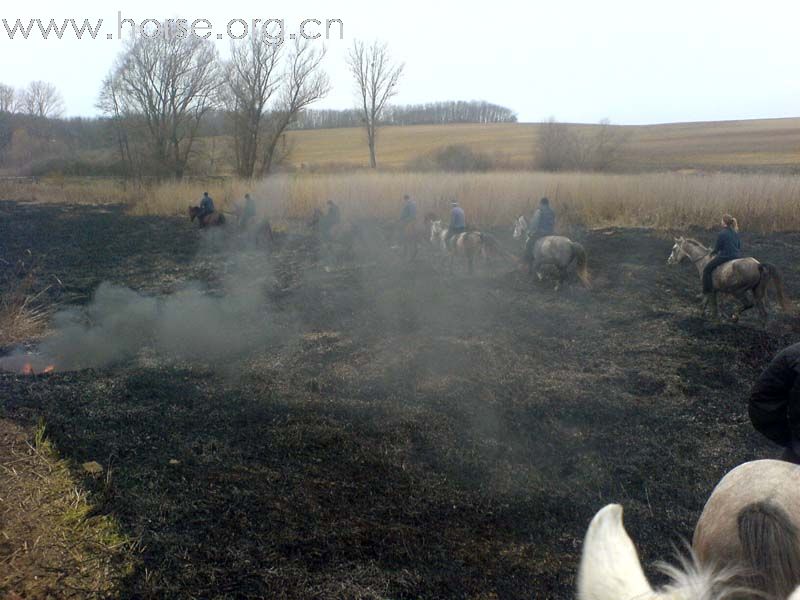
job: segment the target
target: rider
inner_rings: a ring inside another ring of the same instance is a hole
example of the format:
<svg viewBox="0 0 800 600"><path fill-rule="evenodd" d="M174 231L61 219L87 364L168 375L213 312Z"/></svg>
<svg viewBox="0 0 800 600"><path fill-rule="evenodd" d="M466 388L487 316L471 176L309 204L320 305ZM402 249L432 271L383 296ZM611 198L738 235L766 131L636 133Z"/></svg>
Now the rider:
<svg viewBox="0 0 800 600"><path fill-rule="evenodd" d="M256 209L255 202L252 198L249 193L246 193L244 197L244 204L240 219L240 227L245 228L249 223L256 215Z"/></svg>
<svg viewBox="0 0 800 600"><path fill-rule="evenodd" d="M328 211L320 223L323 235L327 237L329 236L331 228L339 223L341 219L340 214L340 210L337 204L336 204L331 200L327 200Z"/></svg>
<svg viewBox="0 0 800 600"><path fill-rule="evenodd" d="M749 415L754 428L769 439L785 448L781 459L800 465L800 342L783 350L775 357L759 377L751 393L749 401Z"/></svg>
<svg viewBox="0 0 800 600"><path fill-rule="evenodd" d="M466 231L466 221L464 212L457 201L453 201L450 206L452 206L450 223L446 237L446 243L448 243L452 237Z"/></svg>
<svg viewBox="0 0 800 600"><path fill-rule="evenodd" d="M532 259L535 242L542 237L553 235L555 226L555 212L551 209L548 197L543 197L540 201L539 206L532 217L528 227L528 236L525 249L526 256Z"/></svg>
<svg viewBox="0 0 800 600"><path fill-rule="evenodd" d="M729 214L725 214L722 218L722 223L723 229L719 234L714 248L711 254L712 258L710 262L704 268L702 281L703 285L703 293L707 296L713 293L713 284L712 277L714 269L727 262L736 259L740 257L741 249L741 242L738 233L739 228L737 220Z"/></svg>
<svg viewBox="0 0 800 600"><path fill-rule="evenodd" d="M404 226L415 221L417 213L417 206L415 201L407 194L404 197L404 205L401 214L400 220L402 225Z"/></svg>
<svg viewBox="0 0 800 600"><path fill-rule="evenodd" d="M216 211L215 210L213 200L206 191L200 201L199 205L200 211L198 215L199 222L202 224L204 223L204 218Z"/></svg>

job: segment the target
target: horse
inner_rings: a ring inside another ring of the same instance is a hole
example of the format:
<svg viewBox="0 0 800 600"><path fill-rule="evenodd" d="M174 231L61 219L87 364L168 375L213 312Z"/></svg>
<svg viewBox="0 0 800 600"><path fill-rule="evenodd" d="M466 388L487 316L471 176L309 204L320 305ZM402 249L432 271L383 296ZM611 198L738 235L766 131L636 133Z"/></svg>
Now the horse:
<svg viewBox="0 0 800 600"><path fill-rule="evenodd" d="M396 225L402 250L402 255L412 261L416 259L418 252L420 242L425 239L430 224L435 218L434 213L427 213L421 223L416 219L398 223Z"/></svg>
<svg viewBox="0 0 800 600"><path fill-rule="evenodd" d="M778 300L782 308L788 311L791 307L786 296L781 275L776 267L768 263L761 263L753 258L742 258L726 262L715 269L712 276L713 292L710 298L706 297L702 308L704 312L710 303L711 318L716 320L718 315L718 293L731 294L741 302L741 306L731 317L734 322L738 321L740 314L756 306L762 320L765 323L768 315L766 304L767 289L771 286L775 289ZM705 267L711 260L711 250L693 238L678 237L667 260L668 265L679 264L686 259L690 260L696 267L701 278Z"/></svg>
<svg viewBox="0 0 800 600"><path fill-rule="evenodd" d="M468 270L471 275L474 271L474 263L475 257L484 252L484 234L478 231L467 231L451 236L448 241L448 228L443 225L441 220L435 220L430 223L431 230L430 239L432 243L438 244L442 251L448 254L450 259L450 270L453 270L454 262L456 255L460 255L467 259L468 266Z"/></svg>
<svg viewBox="0 0 800 600"><path fill-rule="evenodd" d="M337 223L330 223L326 214L321 209L316 208L307 224L312 231L314 236L318 236L323 245L333 254L336 245L342 247L345 253L351 253L353 249L354 243L357 239L363 239L362 232L359 226L346 221L341 221Z"/></svg>
<svg viewBox="0 0 800 600"><path fill-rule="evenodd" d="M190 217L190 222L197 218L199 227L204 228L210 226L221 226L225 224L226 220L224 215L221 212L215 211L200 218L201 209L196 206L188 206L188 213Z"/></svg>
<svg viewBox="0 0 800 600"><path fill-rule="evenodd" d="M574 242L567 237L550 235L541 237L534 243L532 256L527 255L527 243L529 238L527 221L524 216L519 216L514 225L513 236L516 240L526 234L524 248L529 274L537 273L538 280L542 280L541 267L547 265L555 267L558 272L558 281L554 289L558 290L566 278L568 268L574 261L576 265L577 276L586 289L591 287L591 282L588 270L587 254L584 248L580 243Z"/></svg>
<svg viewBox="0 0 800 600"><path fill-rule="evenodd" d="M711 493L696 525L690 558L682 560L680 566L663 569L672 579L672 583L659 591L653 590L643 572L637 552L623 525L621 505L610 504L599 511L592 520L585 538L578 578L578 600L701 600L759 598L763 600L800 600L800 466L777 460L756 460L738 466L724 476Z"/></svg>

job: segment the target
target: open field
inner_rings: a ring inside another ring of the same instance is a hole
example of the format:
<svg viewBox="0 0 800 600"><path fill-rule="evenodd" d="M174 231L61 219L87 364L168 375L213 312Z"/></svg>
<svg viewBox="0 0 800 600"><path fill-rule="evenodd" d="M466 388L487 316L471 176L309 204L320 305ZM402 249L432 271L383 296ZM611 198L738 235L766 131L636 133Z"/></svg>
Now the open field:
<svg viewBox="0 0 800 600"><path fill-rule="evenodd" d="M0 198L59 203L125 204L133 215L185 216L188 205L197 203L204 189L209 191L220 209L230 211L248 190L254 195L262 214L277 223L284 219L307 218L329 198L340 204L346 218L396 219L399 215L404 193L414 195L422 212L432 211L445 218L452 200L461 201L470 223L480 227L507 227L521 214L529 214L541 196L549 195L563 225L582 227L616 226L679 229L695 226L706 228L716 226L722 213L734 213L744 229L761 233L800 230L800 211L796 210L800 194L800 176L769 174L691 174L671 173L628 175L516 172L476 174L360 172L356 173L277 175L258 182L238 180L190 180L139 186L129 182L78 179L44 180L37 184L0 181Z"/></svg>
<svg viewBox="0 0 800 600"><path fill-rule="evenodd" d="M88 343L108 338L129 313L124 307L100 307L89 299L103 281L138 290L135 314L157 299L157 327L112 361L83 347L56 360L63 370L47 375L0 374L0 416L27 427L44 417L55 448L74 465L93 460L114 468L109 480L84 479L97 513L111 519L124 539L136 541L132 571L114 588L116 598L572 598L582 536L593 513L607 502L621 502L645 564L672 556L673 545L688 537L710 489L725 471L745 460L777 453L750 429L744 398L755 375L773 353L796 339L800 326L797 316L775 314L765 332L750 314L739 325L708 325L696 315L697 276L690 266L668 267L669 235L648 229L571 227L571 234L586 246L595 287L588 292L573 283L557 293L504 264L482 265L474 277L448 273L428 251L410 265L389 250L379 220L366 215L360 220L365 236L350 255L330 256L299 223L288 220L271 256L171 217L130 215L122 207L0 202L0 257L12 265L29 250L39 258L32 293L60 279L43 297L63 307L92 310L93 325L74 331ZM746 251L783 269L789 296L800 297L800 235L796 233L744 234ZM225 319L229 308L245 306L243 323L227 320L221 331L198 314L210 304ZM506 226L494 230L509 250L516 251ZM16 539L0 546L0 565L16 548ZM246 297L229 281L245 279ZM218 343L202 343L208 330ZM189 316L188 331L176 326Z"/></svg>
<svg viewBox="0 0 800 600"><path fill-rule="evenodd" d="M735 171L762 170L797 172L800 165L800 119L767 119L755 120L616 127L629 137L623 156L615 168L622 171L641 171L690 169ZM393 169L404 169L416 159L450 144L461 144L491 156L499 167L528 170L534 163L539 124L522 123L518 124L468 124L428 126L385 127L379 131L378 152L379 165ZM368 166L368 155L363 133L360 129L294 130L286 135L291 152L288 161L294 168L327 169ZM596 125L571 125L582 134L590 134Z"/></svg>

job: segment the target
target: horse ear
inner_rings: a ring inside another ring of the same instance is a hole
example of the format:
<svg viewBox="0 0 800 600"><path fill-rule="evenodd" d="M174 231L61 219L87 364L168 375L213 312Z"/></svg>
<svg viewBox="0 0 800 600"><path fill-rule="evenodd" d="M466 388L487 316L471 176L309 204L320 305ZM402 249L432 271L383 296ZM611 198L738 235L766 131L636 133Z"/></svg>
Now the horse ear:
<svg viewBox="0 0 800 600"><path fill-rule="evenodd" d="M622 506L617 504L609 504L598 512L590 523L584 542L578 577L578 600L619 600L623 598L646 598L652 595L653 591L643 572L637 552L624 527L622 518L623 512Z"/></svg>

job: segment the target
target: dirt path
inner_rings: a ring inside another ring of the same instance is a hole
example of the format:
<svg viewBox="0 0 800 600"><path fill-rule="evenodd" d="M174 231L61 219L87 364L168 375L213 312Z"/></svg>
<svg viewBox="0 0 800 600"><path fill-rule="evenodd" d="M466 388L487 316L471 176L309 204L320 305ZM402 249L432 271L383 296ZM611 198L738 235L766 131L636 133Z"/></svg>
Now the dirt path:
<svg viewBox="0 0 800 600"><path fill-rule="evenodd" d="M145 347L135 359L111 367L30 378L0 374L0 394L8 417L26 423L43 414L58 449L76 463L102 458L116 473L101 511L117 520L125 534L142 542L139 565L122 583L121 597L418 598L572 598L582 536L593 513L608 501L624 503L627 523L647 563L671 556L673 544L690 535L705 498L720 475L741 461L775 452L750 430L745 407L747 387L770 354L797 338L797 320L776 316L765 333L750 316L739 325L707 326L696 314L697 275L687 267L666 267L671 242L648 231L624 230L581 233L596 286L589 292L574 284L559 292L508 270L450 275L427 256L411 266L386 253L373 231L351 261L327 258L305 236L284 236L282 249L271 258L247 253L248 260L265 262L271 269L262 314L251 327L279 331L255 351L212 364L151 355ZM112 280L148 293L168 294L190 280L200 281L214 295L230 261L224 244L201 242L197 231L180 221L131 218L121 212L0 205L4 216L0 252L7 257L31 247L46 256L46 272L58 275L68 288L87 294L102 280ZM783 267L790 296L800 296L799 235L744 239L755 255Z"/></svg>

